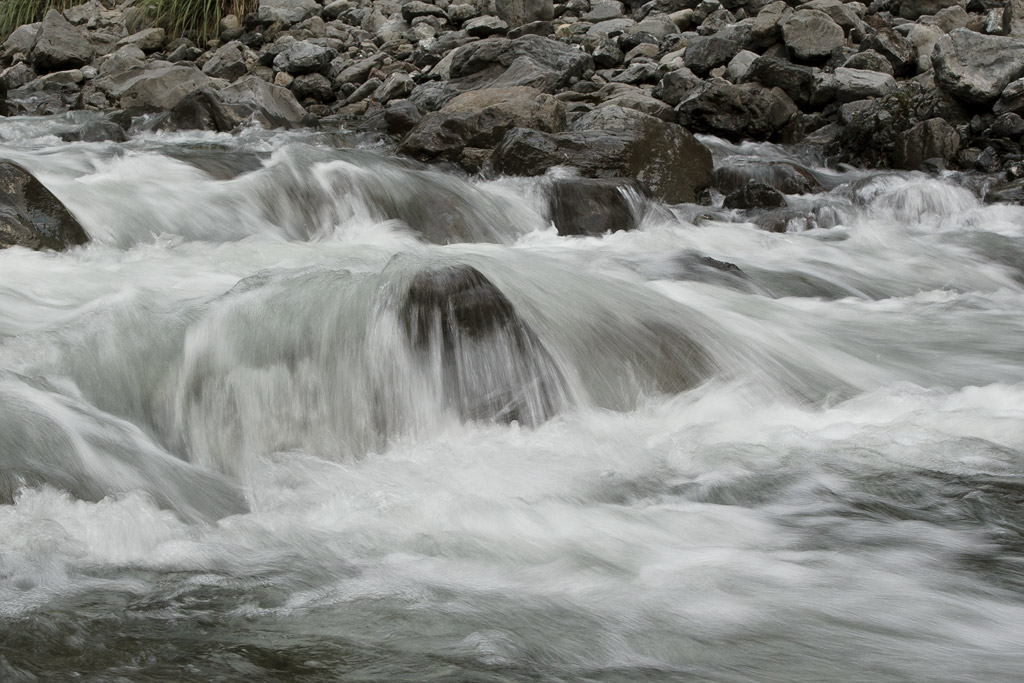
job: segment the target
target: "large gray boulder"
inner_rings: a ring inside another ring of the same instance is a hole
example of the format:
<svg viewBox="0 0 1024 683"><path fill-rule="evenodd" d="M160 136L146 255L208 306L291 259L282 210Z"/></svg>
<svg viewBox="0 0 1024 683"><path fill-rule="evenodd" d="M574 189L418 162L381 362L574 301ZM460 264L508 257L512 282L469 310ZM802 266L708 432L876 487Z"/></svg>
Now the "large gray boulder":
<svg viewBox="0 0 1024 683"><path fill-rule="evenodd" d="M45 249L63 250L71 246L86 243L89 238L77 220L55 196L27 170L12 162L0 162L0 247L21 246L34 250Z"/></svg>
<svg viewBox="0 0 1024 683"><path fill-rule="evenodd" d="M988 104L997 99L1008 84L1024 75L1024 41L1010 37L984 35L967 29L957 29L942 37L936 44L932 56L932 63L938 85L955 96L971 104Z"/></svg>
<svg viewBox="0 0 1024 683"><path fill-rule="evenodd" d="M883 97L895 91L898 86L893 76L878 72L841 67L836 69L829 82L829 86L836 100L843 103L874 97Z"/></svg>
<svg viewBox="0 0 1024 683"><path fill-rule="evenodd" d="M258 16L260 21L269 23L277 21L290 25L304 21L320 11L322 7L314 0L259 0L258 7Z"/></svg>
<svg viewBox="0 0 1024 683"><path fill-rule="evenodd" d="M796 59L807 62L818 62L827 59L832 52L844 44L844 31L830 16L819 10L802 9L780 22L784 42L791 56Z"/></svg>
<svg viewBox="0 0 1024 683"><path fill-rule="evenodd" d="M768 88L756 83L733 84L726 81L714 80L705 83L690 93L677 107L677 121L693 131L713 134L735 141L746 139L769 140L798 113L798 108L787 94L779 88Z"/></svg>
<svg viewBox="0 0 1024 683"><path fill-rule="evenodd" d="M35 42L42 24L40 21L32 24L25 24L16 28L7 38L3 44L0 53L5 58L11 57L15 54L27 55L31 50Z"/></svg>
<svg viewBox="0 0 1024 683"><path fill-rule="evenodd" d="M568 86L572 78L578 78L587 70L593 68L593 62L590 56L576 47L539 36L527 35L513 40L502 38L489 38L460 47L453 53L449 74L453 85L462 90L501 87L528 86L551 93Z"/></svg>
<svg viewBox="0 0 1024 683"><path fill-rule="evenodd" d="M754 61L744 75L741 81L758 83L769 88L779 87L798 105L807 105L810 101L816 85L815 70L810 67L793 64L783 59L779 59L768 56L761 56Z"/></svg>
<svg viewBox="0 0 1024 683"><path fill-rule="evenodd" d="M457 161L465 147L490 148L497 144L506 132L514 128L530 128L550 133L563 130L565 126L565 106L553 97L530 87L494 88L460 94L438 111L425 114L401 142L397 151L421 160L445 159Z"/></svg>
<svg viewBox="0 0 1024 683"><path fill-rule="evenodd" d="M654 195L669 203L693 202L699 193L713 183L713 168L710 151L682 127L632 110L621 110L628 113L619 118L625 122L613 129L593 129L552 134L524 128L510 130L495 149L487 163L487 170L496 174L536 176L545 174L552 167L562 165L576 168L582 176L598 178L627 178L636 180L650 188Z"/></svg>
<svg viewBox="0 0 1024 683"><path fill-rule="evenodd" d="M134 111L164 111L170 109L189 93L202 87L214 87L220 83L193 66L177 65L166 65L153 68L137 67L96 79L93 83L121 108Z"/></svg>
<svg viewBox="0 0 1024 683"><path fill-rule="evenodd" d="M511 28L515 28L531 22L550 20L553 16L553 0L502 0L495 3L497 14Z"/></svg>
<svg viewBox="0 0 1024 683"><path fill-rule="evenodd" d="M67 22L59 12L51 9L46 15L41 23L35 42L28 56L33 67L39 74L77 68L88 64L94 56L93 48L83 33Z"/></svg>
<svg viewBox="0 0 1024 683"><path fill-rule="evenodd" d="M287 88L271 84L256 76L250 75L220 90L218 94L223 102L230 105L252 105L275 126L303 125L311 122L310 115Z"/></svg>
<svg viewBox="0 0 1024 683"><path fill-rule="evenodd" d="M276 70L286 72L294 76L311 73L326 73L336 53L332 49L306 41L299 41L289 45L276 55L273 61L273 65Z"/></svg>

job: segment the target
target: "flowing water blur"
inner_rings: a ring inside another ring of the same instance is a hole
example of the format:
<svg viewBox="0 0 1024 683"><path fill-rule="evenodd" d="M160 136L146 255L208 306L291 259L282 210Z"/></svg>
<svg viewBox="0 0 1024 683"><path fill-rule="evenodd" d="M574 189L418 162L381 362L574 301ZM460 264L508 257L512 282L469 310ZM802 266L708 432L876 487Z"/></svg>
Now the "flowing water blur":
<svg viewBox="0 0 1024 683"><path fill-rule="evenodd" d="M1024 208L983 203L951 176L811 169L827 193L789 197L801 232L768 233L719 208L647 206L641 230L591 238L560 238L543 215L545 179L482 182L406 165L325 133L141 136L124 145L58 142L67 119L9 119L0 124L1 155L29 167L79 218L94 242L62 254L0 250L0 554L0 680L719 681L1017 681L1024 658ZM461 341L454 352L411 342L406 294L422 274L469 267L506 297L517 332ZM711 141L718 163L800 162L793 150Z"/></svg>

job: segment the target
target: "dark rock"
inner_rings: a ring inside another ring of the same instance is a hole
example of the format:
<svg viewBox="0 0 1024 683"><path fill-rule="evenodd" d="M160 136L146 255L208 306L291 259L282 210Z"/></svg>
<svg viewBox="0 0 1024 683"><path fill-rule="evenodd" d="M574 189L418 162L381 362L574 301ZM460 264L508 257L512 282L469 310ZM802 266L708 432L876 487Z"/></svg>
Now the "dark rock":
<svg viewBox="0 0 1024 683"><path fill-rule="evenodd" d="M125 142L128 138L125 129L121 125L109 120L101 119L87 122L69 131L62 132L59 136L63 141L70 142L76 141L85 142Z"/></svg>
<svg viewBox="0 0 1024 683"><path fill-rule="evenodd" d="M508 25L503 21L493 16L488 15L472 19L466 22L463 26L463 30L470 36L476 38L485 38L497 35L505 35L508 31Z"/></svg>
<svg viewBox="0 0 1024 683"><path fill-rule="evenodd" d="M875 71L893 76L894 70L890 61L875 50L867 49L850 57L843 65L845 68Z"/></svg>
<svg viewBox="0 0 1024 683"><path fill-rule="evenodd" d="M743 48L740 44L715 36L707 36L693 39L686 47L684 55L684 63L688 69L698 76L705 76L714 68L725 65Z"/></svg>
<svg viewBox="0 0 1024 683"><path fill-rule="evenodd" d="M463 147L490 147L498 143L506 132L514 128L527 127L547 132L557 132L565 127L565 107L553 97L528 87L493 88L465 93L453 99L440 110L426 114L401 142L398 151L421 160L441 159L458 160Z"/></svg>
<svg viewBox="0 0 1024 683"><path fill-rule="evenodd" d="M996 136L1016 139L1021 137L1024 132L1024 119L1019 114L1012 112L1007 112L997 116L991 127L991 132Z"/></svg>
<svg viewBox="0 0 1024 683"><path fill-rule="evenodd" d="M635 181L615 179L565 178L553 181L548 189L548 215L561 235L601 235L609 232L636 230L642 217L642 203L648 194L647 190Z"/></svg>
<svg viewBox="0 0 1024 683"><path fill-rule="evenodd" d="M742 189L752 181L764 184L784 194L808 194L820 192L824 189L811 172L805 168L790 162L779 161L777 162L753 162L735 163L715 169L715 187L721 192L726 195Z"/></svg>
<svg viewBox="0 0 1024 683"><path fill-rule="evenodd" d="M666 73L663 77L656 95L663 101L673 107L677 105L695 88L701 84L702 80L686 67Z"/></svg>
<svg viewBox="0 0 1024 683"><path fill-rule="evenodd" d="M554 166L565 165L578 169L583 176L601 178L631 178L639 181L651 189L655 196L669 203L694 202L698 193L712 183L712 165L710 152L682 127L634 111L632 127L609 130L590 130L551 134L520 128L508 132L497 147L488 162L488 170L498 174L532 176L541 175Z"/></svg>
<svg viewBox="0 0 1024 683"><path fill-rule="evenodd" d="M80 67L90 63L95 53L90 43L82 33L65 20L61 14L55 10L49 10L41 23L37 37L28 56L33 68L41 74Z"/></svg>
<svg viewBox="0 0 1024 683"><path fill-rule="evenodd" d="M564 381L543 343L519 315L510 301L490 280L474 267L460 264L420 272L412 279L399 315L411 348L430 366L440 363L444 399L464 419L502 421L535 425L553 416L561 406Z"/></svg>
<svg viewBox="0 0 1024 683"><path fill-rule="evenodd" d="M327 77L319 73L308 73L295 77L290 86L290 89L299 100L311 99L321 103L331 103L335 98L331 84Z"/></svg>
<svg viewBox="0 0 1024 683"><path fill-rule="evenodd" d="M1024 41L1009 37L984 35L965 29L956 29L940 39L933 50L932 61L938 85L957 97L971 104L988 104L997 99L1008 84L1024 75Z"/></svg>
<svg viewBox="0 0 1024 683"><path fill-rule="evenodd" d="M276 70L286 72L294 76L311 73L326 73L330 64L335 56L335 52L329 48L313 43L303 41L290 44L277 54L273 61L273 65Z"/></svg>
<svg viewBox="0 0 1024 683"><path fill-rule="evenodd" d="M152 126L153 130L166 131L201 130L220 132L231 132L245 121L245 111L240 111L225 104L216 91L208 88L201 88L186 95L169 111L159 116Z"/></svg>
<svg viewBox="0 0 1024 683"><path fill-rule="evenodd" d="M437 17L445 20L449 19L447 13L441 8L435 5L419 0L413 0L402 5L401 10L402 18L411 23L415 18L427 16Z"/></svg>
<svg viewBox="0 0 1024 683"><path fill-rule="evenodd" d="M21 246L35 250L44 249L64 250L70 246L82 244L89 240L88 236L75 218L59 200L27 170L12 162L0 162L0 247Z"/></svg>
<svg viewBox="0 0 1024 683"><path fill-rule="evenodd" d="M916 69L917 61L917 52L915 47L909 40L893 29L885 28L878 30L863 41L860 47L864 50L873 50L887 59L892 66L894 75L901 76L913 74Z"/></svg>
<svg viewBox="0 0 1024 683"><path fill-rule="evenodd" d="M751 179L746 185L731 192L725 198L723 206L727 209L740 209L744 210L762 208L777 208L786 206L786 200L782 193L763 183Z"/></svg>
<svg viewBox="0 0 1024 683"><path fill-rule="evenodd" d="M240 78L248 72L245 57L242 52L240 43L235 42L227 44L217 49L202 68L203 73L215 78L219 78L230 81Z"/></svg>
<svg viewBox="0 0 1024 683"><path fill-rule="evenodd" d="M422 114L412 101L405 99L389 101L384 113L388 134L398 136L405 136L422 118Z"/></svg>
<svg viewBox="0 0 1024 683"><path fill-rule="evenodd" d="M464 90L491 87L531 86L545 92L553 92L568 87L572 79L581 77L585 70L593 69L593 62L589 55L573 47L544 37L529 35L513 40L502 38L489 38L458 48L451 58L450 78L457 87Z"/></svg>
<svg viewBox="0 0 1024 683"><path fill-rule="evenodd" d="M769 88L779 87L796 103L805 107L810 101L815 87L815 80L814 71L809 67L792 64L785 60L762 56L755 60L740 81L758 83Z"/></svg>
<svg viewBox="0 0 1024 683"><path fill-rule="evenodd" d="M695 131L717 135L736 141L744 139L768 140L784 127L798 112L797 107L785 92L778 88L770 89L755 83L735 84L717 80L706 82L692 92L677 108L678 122Z"/></svg>
<svg viewBox="0 0 1024 683"><path fill-rule="evenodd" d="M495 3L498 16L512 28L536 21L544 21L553 19L553 0L503 0Z"/></svg>

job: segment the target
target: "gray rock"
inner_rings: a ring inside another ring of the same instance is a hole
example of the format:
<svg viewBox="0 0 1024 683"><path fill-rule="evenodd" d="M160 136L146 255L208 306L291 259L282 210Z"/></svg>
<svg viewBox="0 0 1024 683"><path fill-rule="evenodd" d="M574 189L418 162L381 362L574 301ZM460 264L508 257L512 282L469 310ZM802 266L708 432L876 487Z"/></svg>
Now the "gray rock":
<svg viewBox="0 0 1024 683"><path fill-rule="evenodd" d="M727 209L738 209L743 210L756 209L777 208L786 206L786 200L782 193L768 185L751 179L747 184L727 194L724 200L723 207Z"/></svg>
<svg viewBox="0 0 1024 683"><path fill-rule="evenodd" d="M94 84L116 102L119 108L135 111L158 111L169 110L183 97L194 90L215 85L214 80L193 66L177 65L170 65L151 68L137 67L121 72L117 72L95 79Z"/></svg>
<svg viewBox="0 0 1024 683"><path fill-rule="evenodd" d="M487 162L487 169L491 172L508 175L542 175L553 166L562 165L573 166L585 177L634 179L650 187L655 196L669 203L693 202L697 194L712 183L712 164L710 152L682 127L633 111L633 121L629 127L610 130L594 130L550 134L523 128L514 129L506 134Z"/></svg>
<svg viewBox="0 0 1024 683"><path fill-rule="evenodd" d="M585 178L562 178L552 181L548 188L548 216L561 235L600 235L610 232L634 230L639 227L647 192L639 183L629 180Z"/></svg>
<svg viewBox="0 0 1024 683"><path fill-rule="evenodd" d="M766 56L762 56L753 62L741 81L757 83L769 88L777 87L784 91L794 102L800 105L805 105L809 104L816 85L815 72L812 68L800 65L796 65L784 60Z"/></svg>
<svg viewBox="0 0 1024 683"><path fill-rule="evenodd" d="M779 88L768 88L756 83L733 84L720 79L706 82L689 94L676 109L679 123L694 131L713 134L735 141L746 139L768 140L798 113L798 109L789 96Z"/></svg>
<svg viewBox="0 0 1024 683"><path fill-rule="evenodd" d="M1008 112L998 115L991 125L990 130L994 136L1004 138L1019 139L1024 132L1024 119L1019 114L1012 112Z"/></svg>
<svg viewBox="0 0 1024 683"><path fill-rule="evenodd" d="M392 100L408 98L415 86L415 83L410 75L403 72L394 72L388 76L374 92L372 96L372 100L382 103L387 103Z"/></svg>
<svg viewBox="0 0 1024 683"><path fill-rule="evenodd" d="M932 118L918 124L905 133L896 149L893 161L895 167L910 170L921 170L926 167L924 162L931 159L940 159L945 163L950 161L959 150L960 138L955 129L942 118Z"/></svg>
<svg viewBox="0 0 1024 683"><path fill-rule="evenodd" d="M957 28L963 28L967 26L970 20L970 16L963 6L957 4L940 11L935 15L936 24L945 34Z"/></svg>
<svg viewBox="0 0 1024 683"><path fill-rule="evenodd" d="M329 103L335 100L330 80L321 73L313 73L303 74L294 78L289 88L299 100L311 99L321 103Z"/></svg>
<svg viewBox="0 0 1024 683"><path fill-rule="evenodd" d="M558 132L565 127L565 109L560 101L529 86L528 87L493 88L465 93L454 98L438 111L426 114L400 143L398 151L422 160L446 159L457 162L464 147L489 148L498 143L506 132L514 128L525 127L546 132Z"/></svg>
<svg viewBox="0 0 1024 683"><path fill-rule="evenodd" d="M831 81L835 99L843 103L875 97L883 97L896 90L897 84L893 76L875 71L860 70L840 67L833 74Z"/></svg>
<svg viewBox="0 0 1024 683"><path fill-rule="evenodd" d="M870 30L854 10L847 4L838 0L811 0L799 6L803 9L812 9L821 11L830 16L844 31L846 35L856 42L860 42Z"/></svg>
<svg viewBox="0 0 1024 683"><path fill-rule="evenodd" d="M698 76L705 76L714 68L725 65L742 49L740 44L715 36L706 36L693 39L686 47L684 55L684 65Z"/></svg>
<svg viewBox="0 0 1024 683"><path fill-rule="evenodd" d="M899 5L899 16L911 20L915 20L924 15L934 15L944 9L965 4L965 0L900 0Z"/></svg>
<svg viewBox="0 0 1024 683"><path fill-rule="evenodd" d="M202 72L210 77L233 81L245 75L248 71L241 43L234 41L217 49L203 66Z"/></svg>
<svg viewBox="0 0 1024 683"><path fill-rule="evenodd" d="M401 6L401 13L402 17L405 21L410 22L419 17L436 17L442 19L447 20L448 16L444 9L433 4L419 0L412 0L411 2L407 2Z"/></svg>
<svg viewBox="0 0 1024 683"><path fill-rule="evenodd" d="M615 43L606 37L602 36L595 45L591 54L595 67L601 69L606 69L615 67L622 63L624 58L623 53Z"/></svg>
<svg viewBox="0 0 1024 683"><path fill-rule="evenodd" d="M294 76L311 73L325 73L328 69L335 56L335 52L329 48L313 43L305 41L301 41L290 44L286 47L274 58L273 65L276 70L286 72Z"/></svg>
<svg viewBox="0 0 1024 683"><path fill-rule="evenodd" d="M452 58L449 76L457 88L465 90L494 87L531 86L546 92L553 92L568 86L572 78L580 78L585 71L594 67L590 56L578 49L560 42L539 36L527 35L513 40L502 38L489 38L458 48Z"/></svg>
<svg viewBox="0 0 1024 683"><path fill-rule="evenodd" d="M914 24L910 29L907 35L908 40L915 46L917 56L917 73L924 73L932 68L931 55L935 45L944 34L938 27L920 24Z"/></svg>
<svg viewBox="0 0 1024 683"><path fill-rule="evenodd" d="M601 102L590 114L596 114L610 107L619 107L639 111L645 114L650 115L665 121L675 122L675 112L671 106L648 95L641 90L622 94L611 97Z"/></svg>
<svg viewBox="0 0 1024 683"><path fill-rule="evenodd" d="M89 42L83 34L64 19L60 13L51 9L43 19L35 42L28 56L30 62L35 70L40 73L77 68L89 64L95 53Z"/></svg>
<svg viewBox="0 0 1024 683"><path fill-rule="evenodd" d="M827 59L832 51L844 45L844 31L830 16L818 10L800 9L780 23L784 42L790 54L796 59L807 62L818 62Z"/></svg>
<svg viewBox="0 0 1024 683"><path fill-rule="evenodd" d="M993 106L993 112L998 115L1003 113L1012 112L1020 114L1024 112L1024 77L1011 82L1004 88L998 100Z"/></svg>
<svg viewBox="0 0 1024 683"><path fill-rule="evenodd" d="M463 25L463 29L467 35L477 38L486 38L495 35L505 35L508 31L508 24L502 20L493 16L487 15L468 20Z"/></svg>
<svg viewBox="0 0 1024 683"><path fill-rule="evenodd" d="M2 54L5 58L10 57L16 54L28 55L35 42L42 24L40 21L32 24L25 24L14 29L3 44L2 50Z"/></svg>
<svg viewBox="0 0 1024 683"><path fill-rule="evenodd" d="M184 96L167 112L160 115L152 124L152 130L173 132L187 130L202 130L218 132L230 132L242 124L253 109L233 107L223 102L218 93L209 88L200 88Z"/></svg>
<svg viewBox="0 0 1024 683"><path fill-rule="evenodd" d="M0 84L6 90L14 90L21 87L35 79L37 75L31 67L23 63L19 63L6 68L0 75Z"/></svg>
<svg viewBox="0 0 1024 683"><path fill-rule="evenodd" d="M659 90L659 98L673 107L680 103L688 93L701 84L702 80L686 67L666 73L661 80Z"/></svg>
<svg viewBox="0 0 1024 683"><path fill-rule="evenodd" d="M553 18L553 0L503 0L495 3L498 16L512 28L518 27L531 22L549 20Z"/></svg>
<svg viewBox="0 0 1024 683"><path fill-rule="evenodd" d="M852 56L842 65L847 68L874 71L891 75L894 73L892 65L889 60L876 51L867 49Z"/></svg>
<svg viewBox="0 0 1024 683"><path fill-rule="evenodd" d="M970 103L983 104L990 103L997 99L1008 84L1024 75L1024 41L1009 37L984 35L965 29L957 29L939 39L931 56L937 84L950 93Z"/></svg>
<svg viewBox="0 0 1024 683"><path fill-rule="evenodd" d="M715 169L715 187L722 193L727 195L746 186L749 182L754 181L765 184L783 194L810 194L824 191L823 187L809 170L792 162L778 161L765 162L753 160L740 159L731 162L729 166L721 166Z"/></svg>
<svg viewBox="0 0 1024 683"><path fill-rule="evenodd" d="M278 21L287 25L299 23L317 14L322 7L314 0L259 0L257 12L260 22L270 23Z"/></svg>
<svg viewBox="0 0 1024 683"><path fill-rule="evenodd" d="M735 55L730 61L727 66L726 76L731 81L735 83L740 82L747 73L752 65L759 57L757 53L747 50L743 50Z"/></svg>
<svg viewBox="0 0 1024 683"><path fill-rule="evenodd" d="M917 56L916 49L910 41L899 33L891 29L885 28L878 30L862 42L861 48L865 50L870 49L877 52L890 61L895 75L899 76L912 74L917 69Z"/></svg>
<svg viewBox="0 0 1024 683"><path fill-rule="evenodd" d="M122 39L115 44L119 47L123 47L129 45L135 46L147 54L153 53L162 49L165 39L165 32L163 28L156 27L145 29Z"/></svg>
<svg viewBox="0 0 1024 683"><path fill-rule="evenodd" d="M615 0L593 0L590 4L591 9L580 17L583 21L593 23L619 18L625 15L625 10L622 3Z"/></svg>
<svg viewBox="0 0 1024 683"><path fill-rule="evenodd" d="M384 114L385 121L388 133L397 136L405 136L422 118L422 114L412 101L406 100L392 100L388 102Z"/></svg>
<svg viewBox="0 0 1024 683"><path fill-rule="evenodd" d="M58 199L28 171L14 162L0 162L0 248L20 246L35 250L44 249L64 250L70 246L82 244L90 239L76 219Z"/></svg>
<svg viewBox="0 0 1024 683"><path fill-rule="evenodd" d="M58 137L67 142L126 142L128 137L124 128L116 122L104 119L100 119L86 122L70 130L60 133Z"/></svg>
<svg viewBox="0 0 1024 683"><path fill-rule="evenodd" d="M218 94L226 104L246 104L255 107L267 117L273 125L293 125L304 124L309 121L309 115L288 89L273 85L253 75L249 75L229 86L221 89Z"/></svg>
<svg viewBox="0 0 1024 683"><path fill-rule="evenodd" d="M479 16L479 12L475 5L471 3L465 3L461 2L449 5L447 9L449 20L457 24L464 22L477 16Z"/></svg>

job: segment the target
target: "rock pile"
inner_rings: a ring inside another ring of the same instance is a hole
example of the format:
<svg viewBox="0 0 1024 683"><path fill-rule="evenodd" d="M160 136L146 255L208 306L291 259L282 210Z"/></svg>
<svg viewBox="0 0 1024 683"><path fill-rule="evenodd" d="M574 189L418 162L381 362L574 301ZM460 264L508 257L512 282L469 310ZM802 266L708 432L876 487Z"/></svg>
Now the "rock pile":
<svg viewBox="0 0 1024 683"><path fill-rule="evenodd" d="M691 201L713 182L710 154L690 133L707 133L730 139L819 143L834 162L909 169L959 168L1011 172L1024 167L1024 0L904 0L841 1L694 0L323 0L260 0L257 12L221 21L219 37L202 46L145 23L130 3L90 1L15 30L2 46L0 84L7 89L9 114L50 114L77 108L159 114L146 124L164 130L191 128L227 131L255 121L269 127L336 121L391 137L399 152L423 161L456 164L470 172L537 174L554 165L576 166L587 177L638 179L666 202Z"/></svg>

